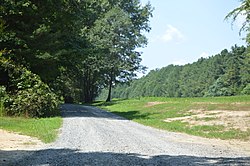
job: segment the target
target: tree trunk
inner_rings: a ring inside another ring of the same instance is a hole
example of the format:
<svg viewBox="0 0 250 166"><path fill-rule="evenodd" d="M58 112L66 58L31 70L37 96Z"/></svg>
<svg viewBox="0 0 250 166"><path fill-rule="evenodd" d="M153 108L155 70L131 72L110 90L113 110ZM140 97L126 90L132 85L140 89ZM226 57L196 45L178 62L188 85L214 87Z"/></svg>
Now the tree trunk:
<svg viewBox="0 0 250 166"><path fill-rule="evenodd" d="M111 95L113 80L113 68L110 74L109 88L108 96L106 100L106 102L110 102L111 100Z"/></svg>
<svg viewBox="0 0 250 166"><path fill-rule="evenodd" d="M90 75L89 72L90 74L89 67L87 66L85 66L85 70L83 74L83 82L82 91L83 95L82 100L84 103L90 103L91 101L89 92L90 90L89 91L90 86L89 88L90 82L89 84L90 79Z"/></svg>

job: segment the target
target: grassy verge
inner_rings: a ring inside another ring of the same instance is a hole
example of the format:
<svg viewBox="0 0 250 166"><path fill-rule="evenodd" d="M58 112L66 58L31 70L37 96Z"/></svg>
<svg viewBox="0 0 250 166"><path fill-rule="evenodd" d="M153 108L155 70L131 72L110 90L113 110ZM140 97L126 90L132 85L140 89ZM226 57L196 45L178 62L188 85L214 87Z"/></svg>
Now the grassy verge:
<svg viewBox="0 0 250 166"><path fill-rule="evenodd" d="M250 126L244 126L244 131L241 123L239 128L235 127L235 123L229 124L236 120L235 118L239 118L239 122L241 120L238 113L244 113L249 114L244 117L245 122L249 124L250 120L250 96L237 96L235 97L227 97L205 98L145 98L125 100L115 100L110 103L99 102L93 105L98 106L111 112L145 125L170 131L187 133L193 135L201 136L210 138L231 139L236 139L249 140L250 136ZM224 118L225 122L221 122ZM227 113L231 116L226 116ZM200 115L204 113L203 117ZM224 115L225 117L219 117ZM216 110L221 110L217 112ZM231 115L233 113L236 115Z"/></svg>
<svg viewBox="0 0 250 166"><path fill-rule="evenodd" d="M35 119L31 118L11 117L0 117L0 128L3 129L10 131L16 132L24 135L28 135L34 137L36 137L42 141L46 143L48 143L52 142L56 139L58 132L58 130L61 126L62 122L62 118L58 117L48 118Z"/></svg>

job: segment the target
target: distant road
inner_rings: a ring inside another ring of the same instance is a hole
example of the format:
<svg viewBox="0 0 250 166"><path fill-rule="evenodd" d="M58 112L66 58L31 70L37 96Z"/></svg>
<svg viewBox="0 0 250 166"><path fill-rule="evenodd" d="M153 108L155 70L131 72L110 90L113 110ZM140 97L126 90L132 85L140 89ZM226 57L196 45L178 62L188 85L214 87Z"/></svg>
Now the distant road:
<svg viewBox="0 0 250 166"><path fill-rule="evenodd" d="M138 124L94 107L67 104L62 106L64 121L58 140L54 143L42 149L36 151L29 156L16 163L16 165L54 165L58 165L63 166L68 165L72 166L77 165L94 165L98 166L103 165L129 165L186 165L250 165L250 156L239 150L227 146L220 141L207 139L188 135L163 131Z"/></svg>

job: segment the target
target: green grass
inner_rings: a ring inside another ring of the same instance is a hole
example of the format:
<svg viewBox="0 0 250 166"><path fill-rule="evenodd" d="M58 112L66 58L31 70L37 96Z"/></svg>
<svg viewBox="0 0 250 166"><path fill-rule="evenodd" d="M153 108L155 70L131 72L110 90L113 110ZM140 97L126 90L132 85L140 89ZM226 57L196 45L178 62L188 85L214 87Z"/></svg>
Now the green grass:
<svg viewBox="0 0 250 166"><path fill-rule="evenodd" d="M123 100L115 100L110 103L98 102L92 105L98 106L111 112L126 118L145 125L153 127L170 131L187 133L188 134L211 138L230 139L239 139L248 140L250 137L250 129L247 131L242 131L232 128L228 129L221 125L199 125L193 126L186 122L179 121L165 122L166 118L171 118L189 116L193 114L187 111L192 110L205 110L209 111L214 110L221 110L250 111L250 96L234 96L232 97L221 97L199 98L163 98L151 97L137 99ZM164 102L164 103L148 107L147 106L147 102ZM203 120L207 121L217 119L212 117Z"/></svg>
<svg viewBox="0 0 250 166"><path fill-rule="evenodd" d="M61 127L62 123L62 117L44 118L37 119L31 118L11 117L0 117L0 128L6 130L16 132L25 135L36 137L42 141L46 143L48 143L53 142L56 138L58 133L58 129Z"/></svg>
<svg viewBox="0 0 250 166"><path fill-rule="evenodd" d="M0 98L0 117L4 116L5 114L4 107L4 103Z"/></svg>

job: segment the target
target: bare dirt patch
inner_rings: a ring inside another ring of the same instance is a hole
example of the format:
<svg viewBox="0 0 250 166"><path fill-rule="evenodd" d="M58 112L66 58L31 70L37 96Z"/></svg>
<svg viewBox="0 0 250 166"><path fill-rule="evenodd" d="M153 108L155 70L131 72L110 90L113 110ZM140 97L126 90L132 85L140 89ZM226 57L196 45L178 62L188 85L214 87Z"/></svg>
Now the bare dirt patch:
<svg viewBox="0 0 250 166"><path fill-rule="evenodd" d="M210 111L202 110L191 110L187 112L193 114L189 116L188 116L172 118L167 118L169 119L164 120L165 122L180 121L189 123L190 126L194 126L199 125L203 126L204 125L212 125L210 126L217 125L221 125L225 127L225 130L233 129L237 129L242 131L246 131L250 130L250 110L248 111L239 111L219 110L214 110ZM241 140L226 140L208 139L214 142L225 143L229 146L233 148L237 148L241 147L241 149L249 153L250 155L250 140L243 141Z"/></svg>
<svg viewBox="0 0 250 166"><path fill-rule="evenodd" d="M3 150L18 150L31 149L35 147L39 147L43 145L44 145L41 141L36 138L31 137L29 136L21 135L16 133L10 132L3 130L0 129L0 149Z"/></svg>
<svg viewBox="0 0 250 166"><path fill-rule="evenodd" d="M0 129L0 165L7 165L16 160L20 159L28 155L30 155L32 150L40 148L46 145L36 138L35 138L28 136L22 135L15 133L3 130ZM18 153L10 153L13 155L7 155L6 156L7 152L12 152L14 151L18 151Z"/></svg>
<svg viewBox="0 0 250 166"><path fill-rule="evenodd" d="M147 107L154 107L152 106L163 104L167 102L149 102L144 106Z"/></svg>
<svg viewBox="0 0 250 166"><path fill-rule="evenodd" d="M250 129L250 111L239 111L219 110L208 111L202 110L189 110L191 111L187 111L193 115L188 116L173 118L169 118L164 121L166 122L179 121L188 122L191 126L198 125L222 125L227 129L237 129L242 131L246 131Z"/></svg>

